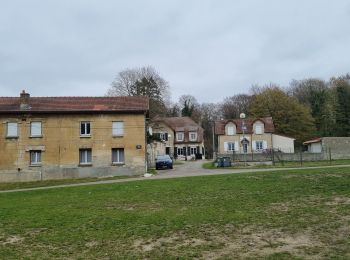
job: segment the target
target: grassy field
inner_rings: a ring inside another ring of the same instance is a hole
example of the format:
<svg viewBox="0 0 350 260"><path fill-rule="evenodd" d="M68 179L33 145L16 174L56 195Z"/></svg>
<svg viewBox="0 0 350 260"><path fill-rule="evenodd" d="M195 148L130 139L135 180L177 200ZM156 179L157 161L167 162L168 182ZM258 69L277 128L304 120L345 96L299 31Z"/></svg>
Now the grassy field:
<svg viewBox="0 0 350 260"><path fill-rule="evenodd" d="M22 189L29 188L42 187L53 186L69 184L81 183L94 182L109 180L122 179L136 177L140 177L138 176L115 176L117 177L96 178L83 178L69 179L47 180L40 181L24 182L2 183L0 183L0 191L7 190Z"/></svg>
<svg viewBox="0 0 350 260"><path fill-rule="evenodd" d="M249 168L275 168L273 167L279 168L284 167L288 168L297 167L310 167L338 165L350 165L350 160L348 159L344 159L340 160L336 160L328 161L330 160L316 161L303 161L302 163L299 161L290 161L278 162L280 161L275 162L275 165L266 165L244 166L242 162L231 167L225 167L225 169L230 169L230 168L234 169ZM212 161L203 164L203 168L206 169L218 169L214 164Z"/></svg>
<svg viewBox="0 0 350 260"><path fill-rule="evenodd" d="M331 169L314 169L264 173L240 174L194 177L164 180L150 180L125 183L0 194L0 259L45 259L49 258L70 259L113 259L118 258L141 259L231 258L302 259L307 258L350 259L350 168L333 168Z"/></svg>

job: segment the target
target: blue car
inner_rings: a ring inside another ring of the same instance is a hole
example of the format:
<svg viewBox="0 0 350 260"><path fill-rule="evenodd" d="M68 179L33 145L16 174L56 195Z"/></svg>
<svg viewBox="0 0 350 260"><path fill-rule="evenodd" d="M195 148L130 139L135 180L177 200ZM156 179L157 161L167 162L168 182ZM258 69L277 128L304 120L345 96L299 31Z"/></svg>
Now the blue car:
<svg viewBox="0 0 350 260"><path fill-rule="evenodd" d="M173 162L169 155L158 155L160 156L156 156L156 170L165 168L169 169L173 169Z"/></svg>

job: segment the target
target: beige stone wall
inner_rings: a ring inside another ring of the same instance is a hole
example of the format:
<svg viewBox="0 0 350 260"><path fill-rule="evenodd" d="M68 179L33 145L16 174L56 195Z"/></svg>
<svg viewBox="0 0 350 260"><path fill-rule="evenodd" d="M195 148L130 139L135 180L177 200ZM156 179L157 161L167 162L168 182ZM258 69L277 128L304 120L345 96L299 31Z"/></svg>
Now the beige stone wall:
<svg viewBox="0 0 350 260"><path fill-rule="evenodd" d="M39 174L41 178L56 178L90 176L120 175L127 174L139 174L145 172L145 118L143 114L138 115L116 114L83 114L79 115L46 115L0 116L0 181L7 181L9 175L11 180L15 180L12 174L23 175L27 172L29 174ZM92 166L86 167L79 166L79 148L92 148ZM125 164L116 166L112 166L112 148L124 148L125 154ZM30 166L30 149L42 149L42 163L40 167L36 167ZM42 121L42 138L30 138L30 121ZM6 138L6 123L7 121L18 122L18 138ZM120 137L112 137L112 121L124 121L124 136ZM91 137L80 137L80 121L91 121ZM141 149L136 148L137 145L141 145Z"/></svg>

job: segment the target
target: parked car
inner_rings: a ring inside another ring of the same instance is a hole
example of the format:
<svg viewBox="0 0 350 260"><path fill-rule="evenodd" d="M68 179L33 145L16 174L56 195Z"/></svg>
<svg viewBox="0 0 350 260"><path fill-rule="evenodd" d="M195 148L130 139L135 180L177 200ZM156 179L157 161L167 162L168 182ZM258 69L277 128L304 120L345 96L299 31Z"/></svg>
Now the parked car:
<svg viewBox="0 0 350 260"><path fill-rule="evenodd" d="M156 170L165 168L172 169L173 169L173 162L169 155L160 155L156 156Z"/></svg>

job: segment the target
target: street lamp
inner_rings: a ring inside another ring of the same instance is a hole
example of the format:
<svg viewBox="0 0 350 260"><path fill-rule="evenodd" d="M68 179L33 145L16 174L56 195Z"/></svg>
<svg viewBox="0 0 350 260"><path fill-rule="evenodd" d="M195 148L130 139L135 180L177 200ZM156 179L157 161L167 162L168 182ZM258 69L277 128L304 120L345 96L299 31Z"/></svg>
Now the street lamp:
<svg viewBox="0 0 350 260"><path fill-rule="evenodd" d="M242 130L243 136L242 143L244 155L244 164L246 167L247 163L246 157L247 149L247 142L245 136L245 132L246 128L245 124L245 120L244 120L246 116L245 113L242 113L241 112L240 117L242 120Z"/></svg>

